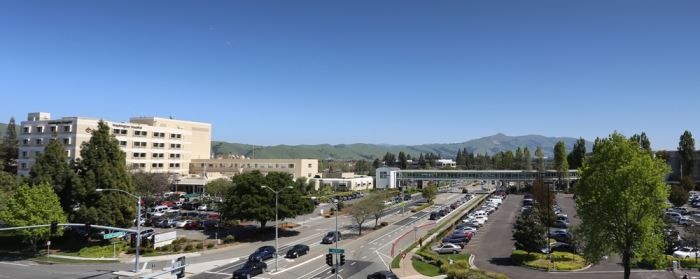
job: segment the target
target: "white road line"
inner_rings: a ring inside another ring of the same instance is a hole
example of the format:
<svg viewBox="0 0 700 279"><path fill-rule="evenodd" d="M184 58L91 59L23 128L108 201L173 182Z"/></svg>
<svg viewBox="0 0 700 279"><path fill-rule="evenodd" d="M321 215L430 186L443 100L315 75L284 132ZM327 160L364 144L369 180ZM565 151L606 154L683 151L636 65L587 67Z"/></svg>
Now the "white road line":
<svg viewBox="0 0 700 279"><path fill-rule="evenodd" d="M316 273L323 269L328 269L329 267L325 265L322 266L311 271L306 274L300 276L297 278L303 278L311 274ZM320 273L322 273L326 271L324 270L325 271L320 271ZM308 278L312 278L314 277L310 277Z"/></svg>
<svg viewBox="0 0 700 279"><path fill-rule="evenodd" d="M350 266L352 266L356 264L357 262L354 261L350 263Z"/></svg>
<svg viewBox="0 0 700 279"><path fill-rule="evenodd" d="M294 266L288 268L282 271L276 272L272 272L269 274L274 275L284 272L289 271L293 269L308 263L318 259L324 256L325 255L320 255L316 257L306 261Z"/></svg>
<svg viewBox="0 0 700 279"><path fill-rule="evenodd" d="M216 272L206 271L203 273L210 274L223 275L227 276L231 276L231 274L227 273Z"/></svg>
<svg viewBox="0 0 700 279"><path fill-rule="evenodd" d="M388 270L390 270L390 268L383 259L379 253L375 250L375 254L376 252L378 256L387 269Z"/></svg>

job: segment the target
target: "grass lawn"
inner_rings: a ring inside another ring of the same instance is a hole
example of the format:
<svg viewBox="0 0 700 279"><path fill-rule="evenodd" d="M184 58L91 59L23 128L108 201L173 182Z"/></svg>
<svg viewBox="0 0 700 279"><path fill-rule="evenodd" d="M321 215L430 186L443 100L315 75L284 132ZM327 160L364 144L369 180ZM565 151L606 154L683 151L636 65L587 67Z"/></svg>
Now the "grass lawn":
<svg viewBox="0 0 700 279"><path fill-rule="evenodd" d="M553 270L575 270L583 268L589 264L580 256L575 254L563 252L553 252L551 255L552 261L548 260L545 254L532 252L534 253L529 253L519 250L514 250L511 256L514 262L520 265L538 269Z"/></svg>
<svg viewBox="0 0 700 279"><path fill-rule="evenodd" d="M412 260L412 264L415 270L422 275L431 277L436 276L441 274L440 269L440 268L434 265L422 262L422 261L413 259L415 260Z"/></svg>

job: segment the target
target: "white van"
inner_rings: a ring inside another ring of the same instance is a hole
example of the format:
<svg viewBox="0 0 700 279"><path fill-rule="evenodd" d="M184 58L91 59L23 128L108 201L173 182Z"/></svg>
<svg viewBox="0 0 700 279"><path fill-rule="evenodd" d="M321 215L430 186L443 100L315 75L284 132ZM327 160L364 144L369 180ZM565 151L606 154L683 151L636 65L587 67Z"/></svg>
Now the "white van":
<svg viewBox="0 0 700 279"><path fill-rule="evenodd" d="M487 200L495 203L499 205L502 204L503 200L502 202L502 199L498 198L490 198Z"/></svg>
<svg viewBox="0 0 700 279"><path fill-rule="evenodd" d="M168 208L167 206L160 205L158 206L152 207L148 212L150 215L159 217L160 216L164 215L167 212Z"/></svg>

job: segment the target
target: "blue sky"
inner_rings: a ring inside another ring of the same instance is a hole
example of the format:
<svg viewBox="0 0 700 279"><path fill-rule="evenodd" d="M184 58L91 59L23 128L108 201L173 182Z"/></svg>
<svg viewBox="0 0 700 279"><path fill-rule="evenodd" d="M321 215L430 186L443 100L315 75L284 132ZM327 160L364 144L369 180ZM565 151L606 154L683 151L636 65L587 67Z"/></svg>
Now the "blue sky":
<svg viewBox="0 0 700 279"><path fill-rule="evenodd" d="M500 132L510 135L535 134L595 138L618 130L628 135L646 130L654 148L675 148L684 129L700 136L700 1L423 1L284 1L3 1L0 5L0 97L0 118L4 123L11 115L23 120L30 111L49 111L55 116L90 116L125 122L130 116L155 115L213 123L214 139L254 144L377 143L408 144L459 142Z"/></svg>

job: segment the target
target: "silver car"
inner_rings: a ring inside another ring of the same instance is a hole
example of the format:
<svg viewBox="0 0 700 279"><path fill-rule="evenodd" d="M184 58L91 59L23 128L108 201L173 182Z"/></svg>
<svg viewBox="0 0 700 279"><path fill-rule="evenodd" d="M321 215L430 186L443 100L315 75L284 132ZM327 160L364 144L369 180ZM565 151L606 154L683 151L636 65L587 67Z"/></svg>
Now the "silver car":
<svg viewBox="0 0 700 279"><path fill-rule="evenodd" d="M445 254L460 253L462 249L459 245L450 243L441 243L441 244L437 246L432 248L433 251L439 254Z"/></svg>

